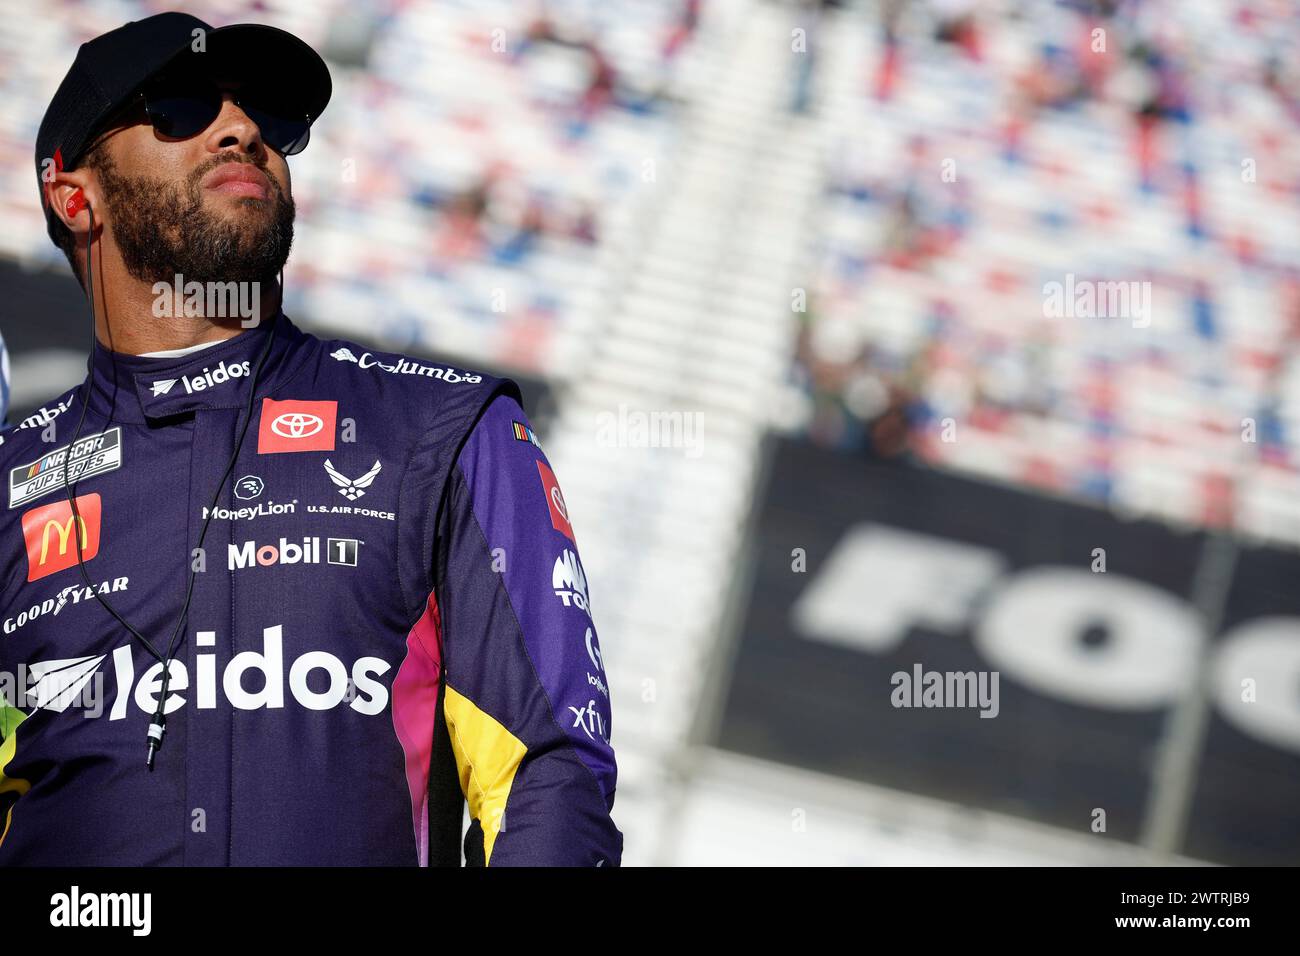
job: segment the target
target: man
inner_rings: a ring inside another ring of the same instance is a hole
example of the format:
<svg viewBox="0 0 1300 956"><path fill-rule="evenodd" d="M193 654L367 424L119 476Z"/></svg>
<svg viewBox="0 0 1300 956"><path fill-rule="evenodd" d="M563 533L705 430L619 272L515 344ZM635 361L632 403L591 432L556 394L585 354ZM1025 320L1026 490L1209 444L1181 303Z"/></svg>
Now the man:
<svg viewBox="0 0 1300 956"><path fill-rule="evenodd" d="M309 47L285 32L250 24L215 29L189 15L165 12L85 43L50 105L38 135L36 165L51 230L93 301L96 341L88 379L0 437L9 500L0 523L0 619L0 865L460 864L464 803L471 817L462 847L468 864L618 865L623 839L610 818L616 779L608 691L574 536L559 487L509 381L305 335L282 313L277 279L289 252L294 211L286 156L301 149L331 94L327 67Z"/></svg>

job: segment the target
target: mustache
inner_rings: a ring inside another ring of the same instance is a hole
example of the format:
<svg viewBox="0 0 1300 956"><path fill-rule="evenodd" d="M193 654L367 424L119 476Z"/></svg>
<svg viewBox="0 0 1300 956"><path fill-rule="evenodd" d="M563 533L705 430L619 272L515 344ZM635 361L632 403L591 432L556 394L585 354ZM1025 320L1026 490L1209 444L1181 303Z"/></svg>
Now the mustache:
<svg viewBox="0 0 1300 956"><path fill-rule="evenodd" d="M251 166L259 170L266 178L274 195L277 199L283 196L281 186L276 177L270 172L267 163L258 161L254 159L245 159L238 156L218 156L201 164L187 177L187 186L192 196L198 195L201 181L208 173L228 163L234 163Z"/></svg>

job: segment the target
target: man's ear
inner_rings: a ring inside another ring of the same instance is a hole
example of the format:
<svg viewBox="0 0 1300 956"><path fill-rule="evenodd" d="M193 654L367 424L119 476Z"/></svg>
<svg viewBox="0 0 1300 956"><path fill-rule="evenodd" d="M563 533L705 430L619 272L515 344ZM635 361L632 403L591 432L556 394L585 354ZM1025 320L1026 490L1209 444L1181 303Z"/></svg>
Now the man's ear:
<svg viewBox="0 0 1300 956"><path fill-rule="evenodd" d="M97 193L91 174L86 170L60 171L54 174L54 180L46 185L46 194L55 214L72 233L77 234L86 232L90 226L90 213L86 211L88 206L94 207L97 221L100 217L100 208L97 203Z"/></svg>

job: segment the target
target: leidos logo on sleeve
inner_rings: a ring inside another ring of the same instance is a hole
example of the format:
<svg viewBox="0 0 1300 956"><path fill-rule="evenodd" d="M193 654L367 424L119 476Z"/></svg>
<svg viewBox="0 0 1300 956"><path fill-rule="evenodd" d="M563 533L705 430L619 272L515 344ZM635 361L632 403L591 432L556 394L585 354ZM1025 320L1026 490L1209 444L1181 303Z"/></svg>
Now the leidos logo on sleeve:
<svg viewBox="0 0 1300 956"><path fill-rule="evenodd" d="M78 542L73 533L79 536L82 560L89 561L97 555L100 541L101 517L101 497L96 493L76 497L77 516L73 516L71 504L65 500L35 508L23 514L22 524L28 559L28 583L78 564Z"/></svg>
<svg viewBox="0 0 1300 956"><path fill-rule="evenodd" d="M337 401L274 400L266 398L263 403L259 424L258 454L266 454L311 451L335 451Z"/></svg>
<svg viewBox="0 0 1300 956"><path fill-rule="evenodd" d="M570 523L567 512L567 507L555 476L549 467L543 462L539 460L537 466L546 498L551 520L554 528L564 534L571 541L576 543L573 530Z"/></svg>

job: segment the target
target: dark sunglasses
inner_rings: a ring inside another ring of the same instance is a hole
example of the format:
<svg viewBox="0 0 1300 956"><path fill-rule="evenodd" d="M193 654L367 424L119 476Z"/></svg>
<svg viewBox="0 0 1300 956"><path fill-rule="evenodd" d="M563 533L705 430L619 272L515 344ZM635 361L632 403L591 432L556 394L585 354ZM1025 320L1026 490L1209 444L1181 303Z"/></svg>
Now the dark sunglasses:
<svg viewBox="0 0 1300 956"><path fill-rule="evenodd" d="M150 123L159 135L185 140L206 130L221 112L224 94L216 81L210 77L195 75L159 76L142 87L130 105L134 107L141 100ZM259 128L263 141L282 155L294 155L304 150L309 141L312 117L298 111L280 95L270 88L251 85L235 91L231 98Z"/></svg>

